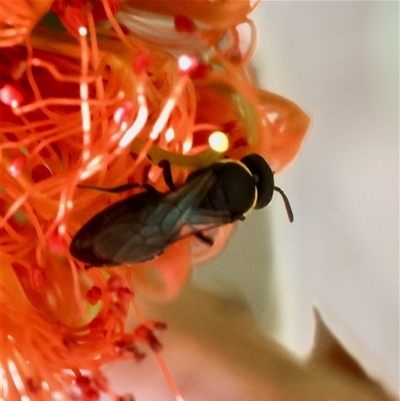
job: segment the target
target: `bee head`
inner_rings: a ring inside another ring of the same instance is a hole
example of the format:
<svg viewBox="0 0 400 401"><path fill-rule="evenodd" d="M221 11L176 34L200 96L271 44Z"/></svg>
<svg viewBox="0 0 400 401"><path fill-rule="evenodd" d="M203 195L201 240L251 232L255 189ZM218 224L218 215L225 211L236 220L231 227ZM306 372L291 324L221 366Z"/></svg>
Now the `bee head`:
<svg viewBox="0 0 400 401"><path fill-rule="evenodd" d="M263 157L257 154L249 154L241 159L241 161L251 172L257 188L257 199L254 208L259 209L268 205L272 199L274 191L279 192L283 199L290 223L293 222L294 218L293 213L288 198L282 190L274 185L274 174L270 167Z"/></svg>
<svg viewBox="0 0 400 401"><path fill-rule="evenodd" d="M256 185L258 193L256 203L254 207L255 209L259 209L264 207L268 205L272 199L274 190L274 174L268 164L263 157L257 154L249 154L241 159L241 161L250 171L252 175Z"/></svg>

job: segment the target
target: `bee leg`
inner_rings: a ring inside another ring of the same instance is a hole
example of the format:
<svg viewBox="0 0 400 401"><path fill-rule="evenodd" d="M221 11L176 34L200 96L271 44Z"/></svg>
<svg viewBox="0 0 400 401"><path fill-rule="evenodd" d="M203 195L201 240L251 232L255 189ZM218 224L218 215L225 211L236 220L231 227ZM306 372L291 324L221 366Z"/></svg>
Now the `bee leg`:
<svg viewBox="0 0 400 401"><path fill-rule="evenodd" d="M173 181L170 162L168 160L164 159L158 163L158 166L162 168L163 170L163 177L166 184L169 188L172 192L173 191L177 190L177 188L173 182Z"/></svg>
<svg viewBox="0 0 400 401"><path fill-rule="evenodd" d="M195 233L195 236L204 243L210 246L212 246L214 244L214 240L211 237L207 236L200 232L196 232L198 233Z"/></svg>
<svg viewBox="0 0 400 401"><path fill-rule="evenodd" d="M88 185L78 185L79 188L86 189L91 189L100 191L104 192L117 193L123 192L130 189L140 187L146 187L146 185L144 185L136 183L127 183L129 184L124 184L119 186L110 188L100 187Z"/></svg>

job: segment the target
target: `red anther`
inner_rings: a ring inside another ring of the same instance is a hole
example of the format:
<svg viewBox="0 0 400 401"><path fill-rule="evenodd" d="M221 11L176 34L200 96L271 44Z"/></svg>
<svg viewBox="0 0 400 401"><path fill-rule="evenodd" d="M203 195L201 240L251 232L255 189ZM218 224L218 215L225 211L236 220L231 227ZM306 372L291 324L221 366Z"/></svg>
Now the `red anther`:
<svg viewBox="0 0 400 401"><path fill-rule="evenodd" d="M115 314L113 315L119 316L124 318L126 316L127 312L126 307L122 304L118 302L114 302L110 307L110 313Z"/></svg>
<svg viewBox="0 0 400 401"><path fill-rule="evenodd" d="M119 288L123 288L123 282L120 276L115 275L115 276L110 277L110 278L108 281L107 286L109 291L115 291L121 289Z"/></svg>
<svg viewBox="0 0 400 401"><path fill-rule="evenodd" d="M23 102L24 98L22 91L15 85L7 83L0 90L0 101L8 106L13 107L18 107Z"/></svg>
<svg viewBox="0 0 400 401"><path fill-rule="evenodd" d="M161 343L154 334L154 333L150 331L147 336L147 342L149 346L154 352L158 352L162 350L163 347Z"/></svg>
<svg viewBox="0 0 400 401"><path fill-rule="evenodd" d="M41 164L40 164L32 168L31 174L33 182L37 183L51 177L52 174L51 173L49 169L45 166Z"/></svg>
<svg viewBox="0 0 400 401"><path fill-rule="evenodd" d="M243 57L241 52L239 48L235 48L237 49L232 50L229 58L232 63L240 63L242 61Z"/></svg>
<svg viewBox="0 0 400 401"><path fill-rule="evenodd" d="M124 348L125 351L130 353L135 359L138 362L142 360L146 357L146 353L143 352L139 350L138 346L133 342L128 342Z"/></svg>
<svg viewBox="0 0 400 401"><path fill-rule="evenodd" d="M66 7L66 4L67 0L54 0L51 6L51 11L58 15L63 13Z"/></svg>
<svg viewBox="0 0 400 401"><path fill-rule="evenodd" d="M86 17L81 9L74 7L67 7L64 12L65 23L75 31L78 32L80 28L88 26L87 25L87 21Z"/></svg>
<svg viewBox="0 0 400 401"><path fill-rule="evenodd" d="M123 302L126 301L130 301L134 296L133 292L128 288L126 287L122 287L124 288L119 288L117 291L117 296L119 300Z"/></svg>
<svg viewBox="0 0 400 401"><path fill-rule="evenodd" d="M182 15L178 15L174 17L174 22L175 30L178 32L182 32L191 33L195 31L196 27L193 21L187 17Z"/></svg>
<svg viewBox="0 0 400 401"><path fill-rule="evenodd" d="M127 121L131 115L132 114L133 106L131 102L127 101L123 103L115 110L114 115L114 121L118 124L122 124L122 123Z"/></svg>
<svg viewBox="0 0 400 401"><path fill-rule="evenodd" d="M52 232L54 233L50 234L47 240L48 245L50 250L54 253L65 255L67 253L68 247L63 237L62 237L56 232Z"/></svg>
<svg viewBox="0 0 400 401"><path fill-rule="evenodd" d="M7 169L9 172L11 176L16 177L20 175L26 163L26 156L18 151L18 154L7 167Z"/></svg>
<svg viewBox="0 0 400 401"><path fill-rule="evenodd" d="M134 329L134 334L140 339L142 340L146 338L147 334L150 330L145 324L140 324L142 325L137 326L135 330Z"/></svg>
<svg viewBox="0 0 400 401"><path fill-rule="evenodd" d="M134 73L137 75L139 75L144 72L147 72L151 61L151 55L149 52L145 51L139 51L135 56L133 61L133 65L132 65Z"/></svg>
<svg viewBox="0 0 400 401"><path fill-rule="evenodd" d="M140 351L138 347L136 345L132 344L129 348L129 350L137 362L139 362L145 358L146 356L146 354L144 352Z"/></svg>
<svg viewBox="0 0 400 401"><path fill-rule="evenodd" d="M135 342L131 340L119 339L114 342L114 346L117 348L115 352L123 354L127 352L131 354L136 359L134 360L139 361L145 358L146 354L139 350L139 349L135 343Z"/></svg>
<svg viewBox="0 0 400 401"><path fill-rule="evenodd" d="M83 394L84 398L85 401L93 401L98 400L100 399L100 395L98 391L96 389L92 388L88 388Z"/></svg>
<svg viewBox="0 0 400 401"><path fill-rule="evenodd" d="M13 80L18 81L22 77L26 70L26 64L25 62L27 58L27 51L26 47L20 46L14 46L1 49L0 68L0 86L2 86L6 83L10 83Z"/></svg>
<svg viewBox="0 0 400 401"><path fill-rule="evenodd" d="M153 327L156 329L161 330L165 330L167 328L167 324L165 322L157 321L155 322Z"/></svg>
<svg viewBox="0 0 400 401"><path fill-rule="evenodd" d="M71 350L72 349L77 345L77 341L76 340L73 336L67 334L63 337L62 341L66 348Z"/></svg>
<svg viewBox="0 0 400 401"><path fill-rule="evenodd" d="M83 391L85 391L91 387L91 380L89 377L85 376L78 376L76 379L76 385Z"/></svg>
<svg viewBox="0 0 400 401"><path fill-rule="evenodd" d="M223 131L226 132L231 132L237 129L239 125L238 121L236 120L231 120L227 122L226 122L223 127Z"/></svg>
<svg viewBox="0 0 400 401"><path fill-rule="evenodd" d="M100 1L94 0L96 1L92 1L93 8L92 9L92 14L95 21L100 21L107 20L108 18L106 13L102 2ZM120 1L118 0L107 0L109 7L113 16L114 15L120 10Z"/></svg>
<svg viewBox="0 0 400 401"><path fill-rule="evenodd" d="M237 140L233 143L232 147L234 148L234 149L246 146L248 146L248 142L245 138L241 138Z"/></svg>
<svg viewBox="0 0 400 401"><path fill-rule="evenodd" d="M125 348L127 343L124 339L119 339L114 341L114 346L121 349Z"/></svg>
<svg viewBox="0 0 400 401"><path fill-rule="evenodd" d="M137 347L134 341L125 341L124 344L123 348L127 351L134 353L137 351Z"/></svg>
<svg viewBox="0 0 400 401"><path fill-rule="evenodd" d="M98 334L103 332L104 330L104 322L102 318L96 317L90 322L88 326L91 333L94 334Z"/></svg>
<svg viewBox="0 0 400 401"><path fill-rule="evenodd" d="M37 290L41 290L44 288L46 280L46 275L43 269L38 266L34 266L30 271L30 283L33 289Z"/></svg>
<svg viewBox="0 0 400 401"><path fill-rule="evenodd" d="M88 290L86 294L86 298L90 304L94 305L95 304L96 304L101 297L102 295L102 291L99 287L95 286L92 287L92 288Z"/></svg>
<svg viewBox="0 0 400 401"><path fill-rule="evenodd" d="M38 393L41 389L42 387L40 381L36 381L36 380L32 378L27 378L25 384L27 388L28 388L31 393Z"/></svg>
<svg viewBox="0 0 400 401"><path fill-rule="evenodd" d="M210 69L208 65L203 63L198 63L197 67L193 69L193 70L190 74L191 78L194 79L198 79L205 78L207 75Z"/></svg>
<svg viewBox="0 0 400 401"><path fill-rule="evenodd" d="M134 334L139 338L137 339L146 342L151 349L155 352L156 352L160 351L163 347L152 331L146 325L142 324L135 329Z"/></svg>

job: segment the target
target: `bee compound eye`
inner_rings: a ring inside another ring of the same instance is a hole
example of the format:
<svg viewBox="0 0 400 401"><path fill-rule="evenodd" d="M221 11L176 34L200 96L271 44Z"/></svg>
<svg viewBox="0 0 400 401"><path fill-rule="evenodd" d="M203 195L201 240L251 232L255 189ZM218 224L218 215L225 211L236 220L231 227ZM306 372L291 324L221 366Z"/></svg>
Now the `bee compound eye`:
<svg viewBox="0 0 400 401"><path fill-rule="evenodd" d="M258 194L255 209L259 209L264 207L268 205L273 197L274 189L274 175L270 167L264 158L260 155L254 153L246 156L241 159L241 162L249 169L252 174L254 179Z"/></svg>

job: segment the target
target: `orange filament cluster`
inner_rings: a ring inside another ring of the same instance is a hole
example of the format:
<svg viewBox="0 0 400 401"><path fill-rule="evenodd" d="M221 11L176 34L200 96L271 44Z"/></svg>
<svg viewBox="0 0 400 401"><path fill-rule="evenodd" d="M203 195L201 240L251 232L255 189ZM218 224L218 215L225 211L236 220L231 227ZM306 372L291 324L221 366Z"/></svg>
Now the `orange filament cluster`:
<svg viewBox="0 0 400 401"><path fill-rule="evenodd" d="M1 344L2 396L4 400L28 399L47 400L57 399L57 395L74 399L73 395L83 400L99 399L101 393L106 393L118 399L101 373L100 366L118 358L130 358L141 359L145 354L145 349L141 349L141 344L146 343L149 349L159 349L159 343L153 330L164 329L163 323L149 321L143 322L132 334L125 333L124 324L133 293L118 275L111 276L106 282L101 280L102 289L96 303L98 312L95 317L86 324L77 325L74 320L79 312L74 305L74 297L64 293L62 299L57 300L58 316L61 320L47 313L52 311L46 311L46 304L51 296L57 297L56 292L51 293L51 288L46 285L39 290L24 282L24 274L17 265L14 270L2 266L2 309L2 317ZM61 279L66 277L58 276L51 279ZM62 284L53 283L55 287Z"/></svg>
<svg viewBox="0 0 400 401"><path fill-rule="evenodd" d="M0 205L1 255L1 374L7 384L3 389L3 400L12 400L24 395L40 400L50 399L50 394L73 395L83 400L95 399L102 391L114 395L99 370L104 363L121 358L143 356L142 342L160 358L160 343L155 333L163 325L148 321L141 313L132 289L163 300L175 296L186 280L193 264L213 256L222 248L232 227L217 228L214 234L216 243L211 249L189 237L173 245L160 257L140 265L87 270L70 256L68 250L72 237L89 218L126 194L115 195L79 188L79 184L112 187L131 182L150 184L161 191L167 191L158 162L166 158L172 165L174 182L179 186L191 171L209 165L224 156L239 158L251 152L261 153L275 171L279 171L296 157L310 121L297 105L283 98L257 88L247 68L255 43L255 28L247 15L252 9L251 2L229 0L141 1L64 1L22 0L14 7L7 0L1 0L0 56L1 170ZM124 332L129 307L134 307L138 315L138 328L131 333ZM209 139L215 131L222 131L228 140L222 149L210 145ZM53 30L50 24L37 23L51 7L50 20L63 23L65 30ZM252 36L248 48L242 49L240 26L247 26ZM171 382L171 388L178 400L179 394Z"/></svg>
<svg viewBox="0 0 400 401"><path fill-rule="evenodd" d="M39 1L29 0L18 0L18 3L7 1L9 0L0 0L0 17L1 21L0 30L0 47L9 47L14 46L22 42L28 38L32 30L42 17L50 8L53 0L43 0Z"/></svg>

